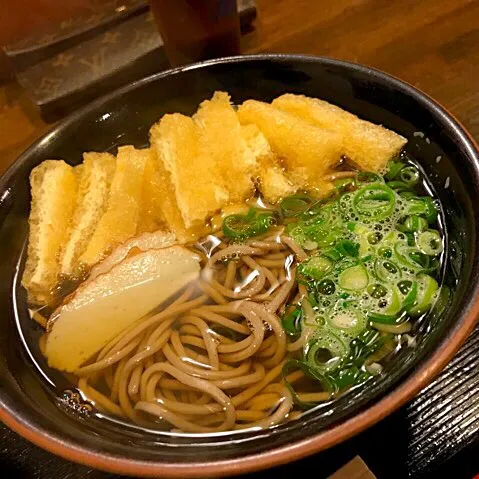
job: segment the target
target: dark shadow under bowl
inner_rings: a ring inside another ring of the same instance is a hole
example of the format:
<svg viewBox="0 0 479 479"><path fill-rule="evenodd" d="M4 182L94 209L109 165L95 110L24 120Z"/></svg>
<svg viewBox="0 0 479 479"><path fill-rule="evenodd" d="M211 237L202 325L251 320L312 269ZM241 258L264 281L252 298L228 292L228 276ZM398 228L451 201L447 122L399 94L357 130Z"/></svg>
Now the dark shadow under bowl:
<svg viewBox="0 0 479 479"><path fill-rule="evenodd" d="M433 101L407 84L375 70L335 60L290 55L263 55L239 57L207 62L159 74L137 82L96 101L65 120L23 154L0 181L0 308L2 315L0 326L0 420L36 444L68 459L95 467L125 474L188 477L235 474L287 462L329 447L357 433L392 412L419 391L442 369L471 331L479 312L479 286L478 229L479 219L479 154L471 138L448 113ZM415 349L405 349L380 378L343 396L331 407L319 409L298 420L266 431L200 436L153 434L92 417L80 418L60 406L57 393L39 373L35 363L40 360L34 346L28 354L21 341L31 342L36 334L28 315L25 293L15 280L21 268L21 256L26 240L29 203L28 174L34 166L48 158L62 158L72 164L81 163L83 151L106 151L123 144L146 145L150 125L167 112L193 113L200 102L217 90L229 91L235 104L252 97L268 101L286 92L301 93L330 101L368 120L383 124L408 138L407 152L422 165L442 205L449 241L448 260L444 268L445 281L452 293L449 301L423 324Z"/></svg>

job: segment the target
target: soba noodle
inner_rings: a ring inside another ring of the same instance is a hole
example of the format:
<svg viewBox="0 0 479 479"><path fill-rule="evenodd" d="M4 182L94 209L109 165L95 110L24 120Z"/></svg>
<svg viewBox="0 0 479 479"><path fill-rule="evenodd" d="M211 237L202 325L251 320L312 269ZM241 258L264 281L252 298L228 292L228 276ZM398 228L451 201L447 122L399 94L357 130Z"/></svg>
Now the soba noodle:
<svg viewBox="0 0 479 479"><path fill-rule="evenodd" d="M300 261L308 257L302 248L278 229L262 239L255 238L240 245L230 245L217 241L213 254L205 255L201 279L195 284L191 284L170 304L160 311L129 328L103 348L94 361L76 371L79 389L102 411L131 420L139 424L190 432L215 432L255 427L264 428L278 424L289 418L293 404L293 399L281 376L286 354L302 349L304 336L289 344L277 313L282 312L289 299L299 295L296 279L295 257ZM329 392L305 393L305 400L323 401L329 399ZM290 384L304 377L300 370L287 376Z"/></svg>

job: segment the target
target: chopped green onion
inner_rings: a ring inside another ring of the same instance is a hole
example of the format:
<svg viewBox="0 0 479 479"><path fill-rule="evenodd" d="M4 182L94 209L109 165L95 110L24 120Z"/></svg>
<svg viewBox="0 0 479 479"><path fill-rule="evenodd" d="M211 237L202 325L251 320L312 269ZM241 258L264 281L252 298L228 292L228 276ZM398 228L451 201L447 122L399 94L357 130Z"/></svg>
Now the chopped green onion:
<svg viewBox="0 0 479 479"><path fill-rule="evenodd" d="M320 201L316 201L308 210L301 214L300 220L304 226L309 226L324 225L328 223L331 218L331 215L335 208L335 204L325 204Z"/></svg>
<svg viewBox="0 0 479 479"><path fill-rule="evenodd" d="M412 247L403 242L399 241L394 244L394 250L399 263L411 269L418 271L418 270L427 269L429 266L429 257L420 252L416 247Z"/></svg>
<svg viewBox="0 0 479 479"><path fill-rule="evenodd" d="M366 371L354 365L347 368L341 369L333 374L328 374L327 379L330 385L329 388L334 392L343 390L348 387L361 384L368 380L372 375Z"/></svg>
<svg viewBox="0 0 479 479"><path fill-rule="evenodd" d="M273 213L269 211L260 211L255 208L251 208L246 215L239 214L235 214L225 217L223 221L222 230L226 237L237 240L241 240L267 232L268 230L275 222Z"/></svg>
<svg viewBox="0 0 479 479"><path fill-rule="evenodd" d="M382 281L389 283L395 282L402 277L402 273L400 267L392 261L388 259L377 258L374 265L374 273L377 278Z"/></svg>
<svg viewBox="0 0 479 479"><path fill-rule="evenodd" d="M304 194L296 194L287 197L281 200L279 204L281 212L284 217L293 217L298 216L308 211L311 206L315 204L318 200L308 195Z"/></svg>
<svg viewBox="0 0 479 479"><path fill-rule="evenodd" d="M333 261L339 261L341 258L342 257L340 252L335 248L329 248L323 251L323 255Z"/></svg>
<svg viewBox="0 0 479 479"><path fill-rule="evenodd" d="M301 333L301 324L302 310L299 306L295 305L288 309L286 313L281 317L281 323L283 328L288 334L292 335L296 335Z"/></svg>
<svg viewBox="0 0 479 479"><path fill-rule="evenodd" d="M350 337L355 337L365 330L367 323L367 318L360 312L350 307L346 307L335 311L328 315L326 320L330 327L339 330L346 335Z"/></svg>
<svg viewBox="0 0 479 479"><path fill-rule="evenodd" d="M369 280L366 268L362 265L357 265L348 268L343 271L340 275L338 279L338 283L340 287L346 290L360 290L366 288L368 284Z"/></svg>
<svg viewBox="0 0 479 479"><path fill-rule="evenodd" d="M401 224L397 225L398 229L403 232L417 232L425 230L428 228L428 223L426 219L420 216L416 215L409 215L404 221L402 225Z"/></svg>
<svg viewBox="0 0 479 479"><path fill-rule="evenodd" d="M409 166L404 168L400 171L399 176L403 182L407 184L410 188L414 186L418 183L420 178L419 171L413 166Z"/></svg>
<svg viewBox="0 0 479 479"><path fill-rule="evenodd" d="M290 223L287 228L287 231L290 237L294 239L295 242L302 246L303 246L305 241L309 241L305 234L301 226L296 226L296 224L294 223Z"/></svg>
<svg viewBox="0 0 479 479"><path fill-rule="evenodd" d="M400 162L390 161L388 167L388 171L385 176L387 180L391 180L395 178L398 174L404 167L404 163Z"/></svg>
<svg viewBox="0 0 479 479"><path fill-rule="evenodd" d="M390 163L388 173L383 177L367 172L359 172L355 177L332 181L336 187L331 197L321 200L300 194L285 198L280 205L282 217L288 219L285 231L305 249L309 257L298 266L297 281L306 287L306 294L301 300L301 306L289 306L281 320L286 333L292 335L304 334L306 339L302 354L298 360L289 361L283 370L283 379L292 392L295 402L299 404L296 394L285 378L285 372L289 367L299 368L307 375L320 382L323 388L334 393L346 387L366 381L371 375L365 368L369 357L387 342L392 343L393 336L407 332L413 326L409 319L429 310L437 297L438 283L429 275L438 268L442 243L441 233L433 229L439 211L432 197L421 197L415 187L420 184L421 176L419 169L400 160Z"/></svg>
<svg viewBox="0 0 479 479"><path fill-rule="evenodd" d="M417 196L416 193L410 190L406 190L408 191L398 191L398 194L403 198L408 200L416 197Z"/></svg>
<svg viewBox="0 0 479 479"><path fill-rule="evenodd" d="M376 313L375 314L374 312L369 314L369 320L375 323L393 325L398 324L402 322L402 318L398 318L398 316L396 315L392 315Z"/></svg>
<svg viewBox="0 0 479 479"><path fill-rule="evenodd" d="M384 310L384 314L389 315L396 315L400 312L401 308L401 300L400 295L397 288L393 287L391 291L391 294L389 298L389 304L387 304L387 306Z"/></svg>
<svg viewBox="0 0 479 479"><path fill-rule="evenodd" d="M412 327L409 321L405 320L396 324L388 324L376 322L372 321L372 326L381 332L385 332L398 335L409 332Z"/></svg>
<svg viewBox="0 0 479 479"><path fill-rule="evenodd" d="M414 317L420 316L430 309L435 296L439 288L438 284L436 280L430 276L425 274L418 275L418 280L420 287L417 298L416 303L413 307L409 309L409 314Z"/></svg>
<svg viewBox="0 0 479 479"><path fill-rule="evenodd" d="M234 215L229 215L224 219L222 228L224 233L227 237L241 239L246 238L249 236L251 229L251 224L247 220L245 215L236 214Z"/></svg>
<svg viewBox="0 0 479 479"><path fill-rule="evenodd" d="M303 262L299 265L298 270L300 273L302 275L315 280L320 280L333 268L333 264L330 259L324 256L312 256L307 260Z"/></svg>
<svg viewBox="0 0 479 479"><path fill-rule="evenodd" d="M406 232L403 234L405 234L407 241L408 246L414 246L416 243L415 237L414 233L410 232Z"/></svg>
<svg viewBox="0 0 479 479"><path fill-rule="evenodd" d="M435 256L441 253L443 249L442 238L436 230L429 230L420 233L417 238L417 245L422 252L430 256Z"/></svg>
<svg viewBox="0 0 479 479"><path fill-rule="evenodd" d="M371 184L360 189L355 195L353 200L353 204L356 212L360 217L372 220L380 220L385 218L393 212L395 205L395 198L393 190L384 184Z"/></svg>
<svg viewBox="0 0 479 479"><path fill-rule="evenodd" d="M413 282L410 287L403 301L401 308L404 311L409 311L409 310L415 303L417 298L418 292L418 286L417 282ZM400 282L399 284L398 282L398 288L401 289L400 285L399 287Z"/></svg>
<svg viewBox="0 0 479 479"><path fill-rule="evenodd" d="M405 182L401 181L389 181L387 184L388 186L399 194L401 194L405 192L411 193L415 196L416 196L414 193L409 190L409 187Z"/></svg>
<svg viewBox="0 0 479 479"><path fill-rule="evenodd" d="M320 331L308 344L305 350L305 356L307 364L313 368L324 373L333 371L338 368L349 352L349 346L336 334L330 331Z"/></svg>
<svg viewBox="0 0 479 479"><path fill-rule="evenodd" d="M434 223L437 219L438 211L436 205L433 200L429 197L425 197L419 198L415 197L408 200L407 210L407 214L413 215L411 214L421 215L425 217L429 223Z"/></svg>
<svg viewBox="0 0 479 479"><path fill-rule="evenodd" d="M340 254L339 258L348 256L353 257L357 257L359 251L360 245L350 240L341 240L336 243L334 249Z"/></svg>

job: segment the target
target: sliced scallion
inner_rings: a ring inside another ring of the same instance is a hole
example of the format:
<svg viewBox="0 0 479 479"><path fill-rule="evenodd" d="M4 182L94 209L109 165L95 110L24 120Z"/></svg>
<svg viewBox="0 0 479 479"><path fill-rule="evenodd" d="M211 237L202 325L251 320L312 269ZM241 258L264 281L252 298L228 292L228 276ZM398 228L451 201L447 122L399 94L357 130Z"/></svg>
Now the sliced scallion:
<svg viewBox="0 0 479 479"><path fill-rule="evenodd" d="M299 306L295 305L288 308L286 312L281 318L281 323L283 328L288 334L292 335L296 335L301 333L301 324L302 310Z"/></svg>
<svg viewBox="0 0 479 479"><path fill-rule="evenodd" d="M438 212L436 205L433 200L429 197L425 197L417 198L419 197L414 197L410 199L409 198L406 213L411 215L412 214L421 215L425 217L430 224L436 221Z"/></svg>
<svg viewBox="0 0 479 479"><path fill-rule="evenodd" d="M422 252L430 256L435 256L441 253L443 249L442 238L436 230L430 230L419 233L416 241L419 248Z"/></svg>
<svg viewBox="0 0 479 479"><path fill-rule="evenodd" d="M403 242L399 241L394 244L394 249L397 259L400 264L409 268L416 271L422 270L428 268L429 264L429 258L424 256L416 247L412 247Z"/></svg>
<svg viewBox="0 0 479 479"><path fill-rule="evenodd" d="M343 271L339 276L338 281L340 287L346 290L359 290L363 289L367 287L369 281L368 274L366 268L362 265L357 265L348 268Z"/></svg>
<svg viewBox="0 0 479 479"><path fill-rule="evenodd" d="M315 204L319 200L317 200L310 196L305 194L296 194L287 197L281 200L279 205L281 212L284 217L293 217L298 216L308 211L311 206Z"/></svg>
<svg viewBox="0 0 479 479"><path fill-rule="evenodd" d="M319 280L323 278L333 267L333 262L325 256L313 256L299 265L298 270L300 273L302 275L315 280Z"/></svg>
<svg viewBox="0 0 479 479"><path fill-rule="evenodd" d="M374 265L374 274L378 279L387 283L397 282L402 276L401 268L394 262L388 259L384 258L377 258Z"/></svg>
<svg viewBox="0 0 479 479"><path fill-rule="evenodd" d="M365 219L374 220L382 220L393 212L395 205L395 198L393 190L386 185L377 183L373 183L360 189L355 195L353 201L353 205L358 216Z"/></svg>
<svg viewBox="0 0 479 479"><path fill-rule="evenodd" d="M270 227L275 223L274 214L270 211L262 211L255 208L251 208L246 215L240 214L235 214L225 217L223 221L222 230L226 237L237 240L243 240L247 238L267 232Z"/></svg>
<svg viewBox="0 0 479 479"><path fill-rule="evenodd" d="M420 177L419 172L414 166L408 166L400 170L399 175L400 179L410 187L412 187L416 185L419 181Z"/></svg>
<svg viewBox="0 0 479 479"><path fill-rule="evenodd" d="M411 285L403 301L401 308L404 311L409 311L411 307L415 304L417 298L418 292L418 286L417 282L411 282ZM398 282L398 288L401 289L401 288Z"/></svg>
<svg viewBox="0 0 479 479"><path fill-rule="evenodd" d="M403 232L417 232L425 230L428 228L428 223L426 219L420 216L416 215L411 215L406 218L402 224L398 224L397 228Z"/></svg>
<svg viewBox="0 0 479 479"><path fill-rule="evenodd" d="M388 167L388 171L385 176L387 180L393 180L404 167L404 163L403 163L399 161L390 161Z"/></svg>
<svg viewBox="0 0 479 479"><path fill-rule="evenodd" d="M416 303L413 307L409 309L409 314L414 317L420 316L430 309L436 294L439 288L438 284L436 280L430 276L425 274L420 274L422 275L418 275L418 282L420 286L417 297Z"/></svg>
<svg viewBox="0 0 479 479"><path fill-rule="evenodd" d="M336 370L349 353L349 346L340 336L330 331L319 331L317 335L310 340L305 351L305 356L307 364L316 370L324 373Z"/></svg>
<svg viewBox="0 0 479 479"><path fill-rule="evenodd" d="M346 307L344 308L340 308L328 314L326 320L328 325L332 328L340 330L346 335L352 338L357 336L367 328L367 318L360 312L351 307Z"/></svg>

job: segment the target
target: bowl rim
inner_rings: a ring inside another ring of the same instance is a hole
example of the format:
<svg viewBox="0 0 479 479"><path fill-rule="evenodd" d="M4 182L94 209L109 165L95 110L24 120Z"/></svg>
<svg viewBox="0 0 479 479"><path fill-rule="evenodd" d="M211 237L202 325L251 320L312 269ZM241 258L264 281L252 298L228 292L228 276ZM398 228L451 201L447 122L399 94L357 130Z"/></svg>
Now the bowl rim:
<svg viewBox="0 0 479 479"><path fill-rule="evenodd" d="M403 405L437 376L467 338L479 318L479 283L472 290L462 317L449 331L447 341L443 341L418 368L382 398L354 416L302 440L259 453L231 459L206 462L170 463L136 460L92 450L68 440L61 439L44 431L39 427L16 415L5 403L0 392L0 420L11 429L36 445L65 459L109 472L147 477L174 477L181 478L214 476L218 475L229 476L281 465L329 448L348 439L381 420ZM476 177L474 181L479 182L479 147L472 137L452 113L428 95L405 81L374 68L356 63L325 57L312 55L272 53L234 56L203 61L153 74L128 84L94 100L63 119L21 154L0 178L0 191L4 190L21 165L35 149L76 122L84 115L112 99L163 77L176 75L186 71L222 64L262 61L320 63L324 65L340 66L384 80L412 96L427 109L439 116L465 148L466 155L475 160ZM476 264L479 259L476 248Z"/></svg>

